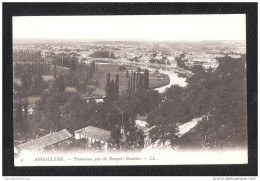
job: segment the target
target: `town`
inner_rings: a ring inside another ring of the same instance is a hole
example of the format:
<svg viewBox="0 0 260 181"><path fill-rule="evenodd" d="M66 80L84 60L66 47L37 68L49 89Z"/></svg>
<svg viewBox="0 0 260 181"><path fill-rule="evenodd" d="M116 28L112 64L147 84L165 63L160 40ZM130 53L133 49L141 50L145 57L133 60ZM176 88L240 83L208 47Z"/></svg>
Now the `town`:
<svg viewBox="0 0 260 181"><path fill-rule="evenodd" d="M164 149L182 150L191 148L212 149L240 148L247 146L246 117L246 96L243 92L246 88L246 45L244 41L209 41L187 42L171 42L97 41L90 42L78 41L48 41L36 40L29 43L17 40L14 44L13 51L13 66L14 84L13 88L14 126L14 150L16 157L24 151L77 152L123 152L127 151L140 152L158 151Z"/></svg>

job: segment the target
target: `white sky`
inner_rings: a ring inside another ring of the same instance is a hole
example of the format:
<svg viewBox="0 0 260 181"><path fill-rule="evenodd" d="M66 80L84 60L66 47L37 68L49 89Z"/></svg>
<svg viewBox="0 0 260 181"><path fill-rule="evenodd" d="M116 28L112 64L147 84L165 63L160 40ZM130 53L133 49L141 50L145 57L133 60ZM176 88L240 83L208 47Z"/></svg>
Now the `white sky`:
<svg viewBox="0 0 260 181"><path fill-rule="evenodd" d="M17 17L13 17L13 38L48 39L75 39L98 40L159 40L163 41L167 40L174 41L185 41L208 40L246 40L246 16L241 14L237 14L235 15L150 15L116 16L37 16Z"/></svg>

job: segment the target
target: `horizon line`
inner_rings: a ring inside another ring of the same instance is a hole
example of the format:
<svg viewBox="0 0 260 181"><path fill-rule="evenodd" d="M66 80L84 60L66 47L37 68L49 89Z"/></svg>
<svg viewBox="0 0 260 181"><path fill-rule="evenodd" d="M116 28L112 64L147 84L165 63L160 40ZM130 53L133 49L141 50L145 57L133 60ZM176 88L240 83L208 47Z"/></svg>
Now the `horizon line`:
<svg viewBox="0 0 260 181"><path fill-rule="evenodd" d="M13 41L19 41L23 40L36 41L38 40L43 41L85 41L94 42L103 41L110 42L122 41L135 42L139 41L148 42L197 42L214 41L245 41L246 43L246 40L239 39L235 40L226 39L218 40L195 40L197 39L189 40L156 40L138 39L114 39L116 40L109 39L85 39L77 38L73 39L67 38L32 38L13 38Z"/></svg>

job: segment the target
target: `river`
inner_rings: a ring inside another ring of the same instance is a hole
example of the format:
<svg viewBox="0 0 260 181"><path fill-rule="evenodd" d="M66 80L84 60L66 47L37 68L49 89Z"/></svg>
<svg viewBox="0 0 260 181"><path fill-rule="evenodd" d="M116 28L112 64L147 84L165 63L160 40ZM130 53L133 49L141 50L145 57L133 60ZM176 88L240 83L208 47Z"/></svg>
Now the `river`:
<svg viewBox="0 0 260 181"><path fill-rule="evenodd" d="M179 77L177 73L173 71L167 71L159 70L159 72L165 74L169 76L170 81L168 85L163 86L159 88L153 89L156 90L160 93L161 93L165 92L167 88L169 88L173 85L177 85L181 87L186 87L187 84L186 79L187 78Z"/></svg>

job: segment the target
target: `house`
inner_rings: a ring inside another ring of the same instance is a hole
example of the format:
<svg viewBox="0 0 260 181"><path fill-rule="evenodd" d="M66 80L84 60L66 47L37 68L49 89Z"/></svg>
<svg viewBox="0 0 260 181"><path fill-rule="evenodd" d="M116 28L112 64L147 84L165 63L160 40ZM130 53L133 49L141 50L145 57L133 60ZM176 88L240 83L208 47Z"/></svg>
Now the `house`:
<svg viewBox="0 0 260 181"><path fill-rule="evenodd" d="M51 56L51 54L52 52L48 50L44 49L45 50L41 50L41 56L44 57Z"/></svg>
<svg viewBox="0 0 260 181"><path fill-rule="evenodd" d="M145 116L141 116L138 114L136 118L135 123L138 129L142 129L148 126L148 124L146 120L148 118Z"/></svg>
<svg viewBox="0 0 260 181"><path fill-rule="evenodd" d="M28 110L27 111L29 115L32 115L34 112L35 108L35 104L31 104L29 105L28 106Z"/></svg>
<svg viewBox="0 0 260 181"><path fill-rule="evenodd" d="M55 148L61 146L64 142L65 141L72 137L72 134L66 129L64 129L58 132L53 132L44 136L27 142L19 145L14 148L14 149L17 153L23 150L32 151L40 151L48 149L50 149L50 148L54 150Z"/></svg>
<svg viewBox="0 0 260 181"><path fill-rule="evenodd" d="M107 150L108 146L108 141L110 138L111 133L110 131L99 128L93 126L89 126L87 127L86 127L76 131L74 131L76 141L77 140L81 139L85 139L87 140L87 144L90 148L93 143L101 143L103 147L104 150Z"/></svg>
<svg viewBox="0 0 260 181"><path fill-rule="evenodd" d="M83 94L80 96L82 100L86 101L86 103L93 102L99 103L104 102L104 100L105 96L89 96L85 94Z"/></svg>

